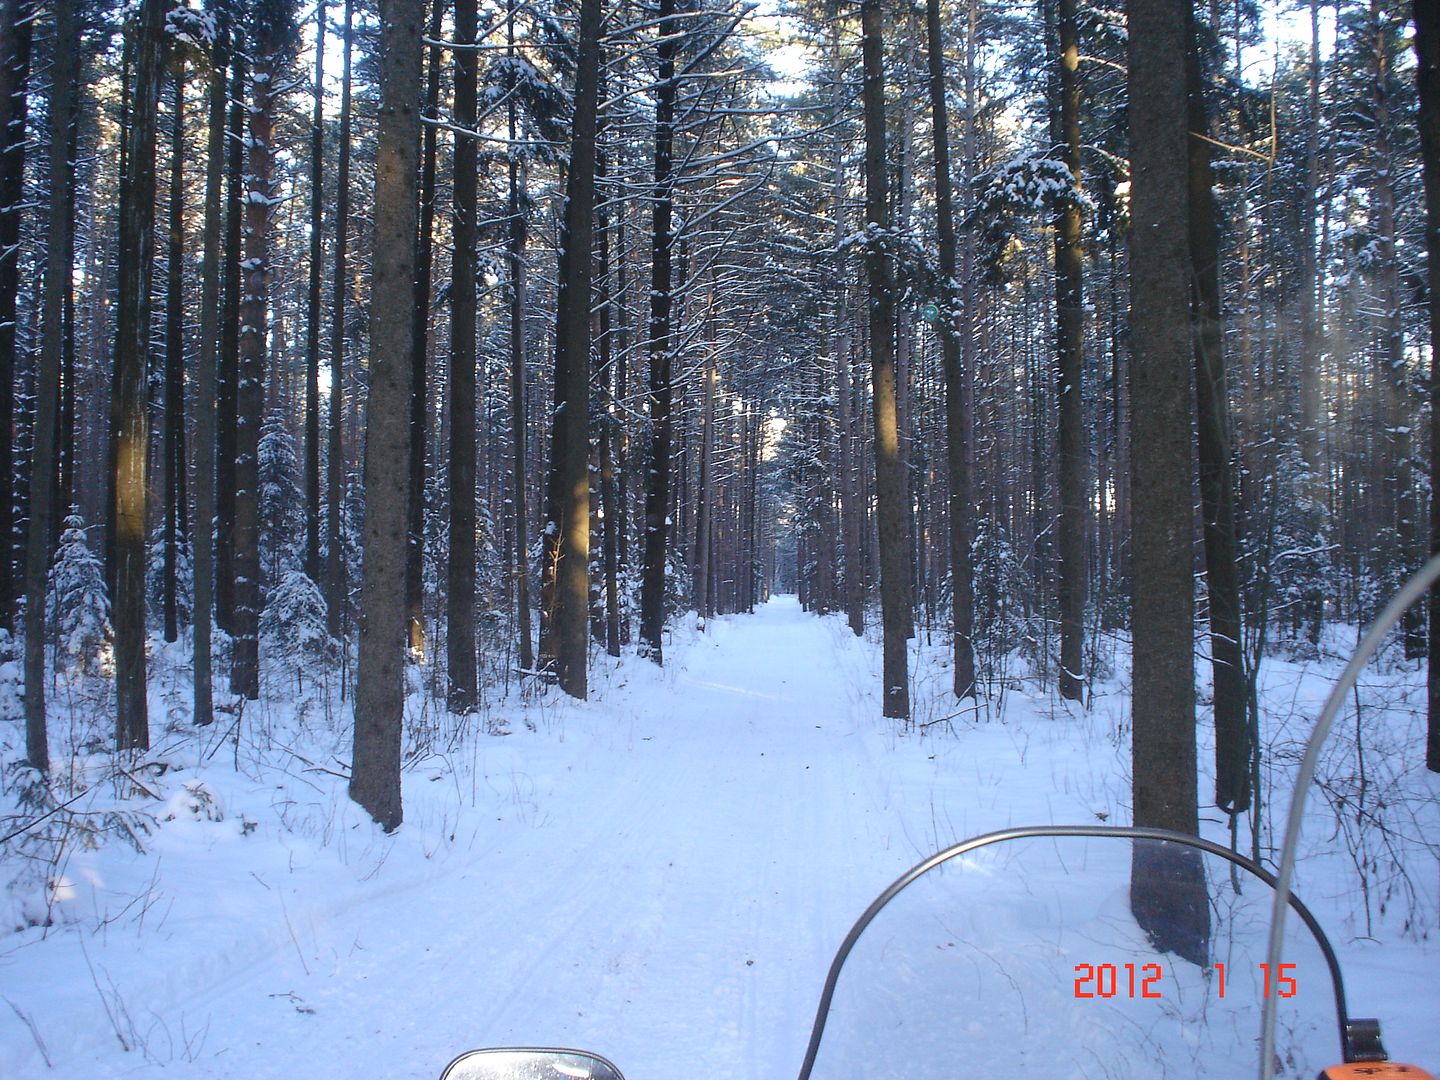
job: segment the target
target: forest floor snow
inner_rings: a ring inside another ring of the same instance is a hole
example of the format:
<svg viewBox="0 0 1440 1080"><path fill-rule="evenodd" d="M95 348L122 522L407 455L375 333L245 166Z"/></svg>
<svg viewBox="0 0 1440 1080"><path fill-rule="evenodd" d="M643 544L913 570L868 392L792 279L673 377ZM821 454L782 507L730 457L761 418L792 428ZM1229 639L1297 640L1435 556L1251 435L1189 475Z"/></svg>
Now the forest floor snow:
<svg viewBox="0 0 1440 1080"><path fill-rule="evenodd" d="M952 716L942 644L916 649L916 721L906 732L879 716L879 647L850 634L842 619L807 616L792 597L777 597L753 614L678 628L663 670L635 657L596 660L588 703L554 693L499 702L468 722L413 702L401 829L387 837L345 795L346 706L292 693L267 698L205 732L184 724L185 683L152 693L152 716L169 717L144 767L118 779L108 754L74 758L74 774L97 782L73 808L137 834L89 849L73 834L36 893L34 868L7 846L0 885L14 878L0 915L0 1077L435 1077L456 1053L477 1045L570 1045L601 1051L635 1080L777 1080L797 1073L827 965L853 920L889 881L939 847L987 830L1018 824L1128 822L1128 707L1123 675L1100 681L1089 711L1020 683L982 712ZM1416 848L1401 874L1385 871L1384 854L1408 837L1440 836L1439 779L1396 767L1410 815L1389 848L1324 822L1331 809L1319 798L1299 883L1339 947L1355 1013L1384 1017L1391 1052L1435 1070L1440 1064L1440 936L1435 849ZM1272 663L1266 693L1289 711L1267 731L1281 775L1339 664ZM1403 669L1380 682L1396 716L1412 726L1424 674ZM1355 861L1374 862L1369 909L1362 909ZM107 718L69 716L62 723L105 731ZM1227 832L1213 811L1204 831L1222 842ZM1382 776L1382 747L1371 750L1371 773ZM5 724L12 758L19 725Z"/></svg>

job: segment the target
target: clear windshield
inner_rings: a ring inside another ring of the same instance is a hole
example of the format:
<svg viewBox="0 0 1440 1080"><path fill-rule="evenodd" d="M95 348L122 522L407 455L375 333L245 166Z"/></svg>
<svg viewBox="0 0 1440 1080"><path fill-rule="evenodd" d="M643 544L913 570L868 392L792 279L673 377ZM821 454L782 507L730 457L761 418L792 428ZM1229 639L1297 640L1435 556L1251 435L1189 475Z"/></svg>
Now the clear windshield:
<svg viewBox="0 0 1440 1080"><path fill-rule="evenodd" d="M1279 998L1277 1076L1312 1077L1341 1056L1334 985L1323 953L1303 921L1290 919L1283 968L1270 972L1264 962L1273 893L1267 883L1215 855L1145 839L1065 836L1011 839L961 855L927 872L887 903L856 942L840 973L811 1075L816 1080L985 1077L1028 1078L1233 1078L1256 1076L1262 1000L1267 992Z"/></svg>

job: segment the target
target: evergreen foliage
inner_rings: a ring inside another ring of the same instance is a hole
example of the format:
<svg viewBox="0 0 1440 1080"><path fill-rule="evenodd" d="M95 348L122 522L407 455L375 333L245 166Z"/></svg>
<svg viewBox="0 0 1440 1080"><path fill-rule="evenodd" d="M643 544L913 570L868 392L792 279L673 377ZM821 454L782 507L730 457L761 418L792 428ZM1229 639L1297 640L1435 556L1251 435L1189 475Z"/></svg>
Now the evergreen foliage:
<svg viewBox="0 0 1440 1080"><path fill-rule="evenodd" d="M49 576L47 621L55 636L57 668L64 670L78 667L81 671L112 675L109 650L112 633L109 603L101 561L91 550L86 535L87 530L77 509L72 507L64 522L56 559Z"/></svg>
<svg viewBox="0 0 1440 1080"><path fill-rule="evenodd" d="M278 404L268 412L261 432L258 453L260 525L260 545L265 582L279 583L289 571L299 567L303 559L303 501L300 483L298 447L285 413Z"/></svg>
<svg viewBox="0 0 1440 1080"><path fill-rule="evenodd" d="M334 659L338 652L337 645L327 632L325 603L318 585L297 565L284 569L275 585L270 590L260 624L261 639L269 653L294 670L300 670L308 664L322 665Z"/></svg>

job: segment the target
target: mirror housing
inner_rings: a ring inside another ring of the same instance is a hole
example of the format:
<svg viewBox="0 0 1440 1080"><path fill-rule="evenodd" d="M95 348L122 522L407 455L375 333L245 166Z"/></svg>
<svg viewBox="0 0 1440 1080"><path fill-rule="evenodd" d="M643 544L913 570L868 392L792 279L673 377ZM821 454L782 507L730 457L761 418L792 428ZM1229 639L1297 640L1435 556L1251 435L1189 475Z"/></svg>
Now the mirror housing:
<svg viewBox="0 0 1440 1080"><path fill-rule="evenodd" d="M606 1059L589 1052L567 1049L531 1048L475 1049L459 1056L443 1072L440 1080L625 1080L618 1069Z"/></svg>

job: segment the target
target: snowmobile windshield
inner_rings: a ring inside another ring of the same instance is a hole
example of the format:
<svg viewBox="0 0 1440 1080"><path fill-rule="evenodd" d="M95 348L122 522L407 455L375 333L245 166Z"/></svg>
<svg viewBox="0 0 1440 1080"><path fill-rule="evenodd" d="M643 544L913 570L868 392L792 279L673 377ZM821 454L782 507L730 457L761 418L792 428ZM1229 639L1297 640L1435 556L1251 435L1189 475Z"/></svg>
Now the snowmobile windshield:
<svg viewBox="0 0 1440 1080"><path fill-rule="evenodd" d="M565 1049L529 1048L479 1049L463 1054L452 1062L443 1073L441 1080L624 1080L617 1068L607 1060L591 1052Z"/></svg>
<svg viewBox="0 0 1440 1080"><path fill-rule="evenodd" d="M1331 948L1302 904L1294 900L1280 966L1265 963L1273 894L1268 873L1219 847L1157 831L1076 827L1011 830L971 840L932 857L896 882L859 920L831 968L800 1080L970 1077L1227 1079L1256 1073L1265 995L1275 997L1279 1010L1276 1076L1311 1077L1342 1058L1343 992Z"/></svg>

